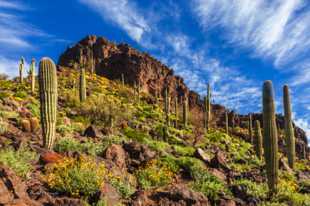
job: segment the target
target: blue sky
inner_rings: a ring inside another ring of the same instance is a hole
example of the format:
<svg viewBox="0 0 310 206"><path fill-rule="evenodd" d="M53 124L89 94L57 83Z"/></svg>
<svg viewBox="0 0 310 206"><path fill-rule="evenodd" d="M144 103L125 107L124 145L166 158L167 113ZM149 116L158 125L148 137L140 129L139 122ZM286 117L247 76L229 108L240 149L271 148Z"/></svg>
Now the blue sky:
<svg viewBox="0 0 310 206"><path fill-rule="evenodd" d="M276 104L278 112L282 112L282 84L289 84L291 88L294 116L296 123L310 133L310 4L308 0L161 0L155 1L139 0L54 0L53 2L46 0L0 0L0 72L4 72L12 76L17 74L17 63L20 56L24 56L29 63L32 57L39 59L43 56L50 56L56 61L63 50L88 34L97 34L115 42L126 42L139 50L148 52L175 70L175 73L183 77L190 88L205 95L207 81L211 83L213 89L214 101L242 113L257 112L261 111L261 89L263 81L269 79L273 81L277 100Z"/></svg>

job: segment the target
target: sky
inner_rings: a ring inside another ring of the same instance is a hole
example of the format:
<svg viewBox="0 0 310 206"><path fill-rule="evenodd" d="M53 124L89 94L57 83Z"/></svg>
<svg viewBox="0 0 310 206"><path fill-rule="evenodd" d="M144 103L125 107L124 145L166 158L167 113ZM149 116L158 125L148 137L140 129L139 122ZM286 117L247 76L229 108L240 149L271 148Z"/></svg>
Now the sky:
<svg viewBox="0 0 310 206"><path fill-rule="evenodd" d="M265 80L272 80L275 88L277 113L283 113L282 98L282 88L284 84L288 84L291 90L294 121L299 126L306 130L310 138L310 0L155 0L55 0L51 1L47 0L0 0L0 73L5 73L11 76L17 75L19 57L24 56L28 64L33 57L38 60L44 56L50 56L56 63L60 54L69 46L90 34L102 36L116 43L124 42L141 51L149 53L174 70L176 74L182 76L189 87L202 95L206 95L206 84L210 83L212 88L214 102L224 105L231 109L244 114L251 112L261 112L261 105L262 85Z"/></svg>

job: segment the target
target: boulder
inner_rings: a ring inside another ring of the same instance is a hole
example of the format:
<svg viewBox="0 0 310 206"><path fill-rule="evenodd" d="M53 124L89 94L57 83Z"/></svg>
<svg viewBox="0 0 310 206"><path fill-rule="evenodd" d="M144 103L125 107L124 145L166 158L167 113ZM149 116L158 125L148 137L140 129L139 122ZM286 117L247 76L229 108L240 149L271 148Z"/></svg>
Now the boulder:
<svg viewBox="0 0 310 206"><path fill-rule="evenodd" d="M228 168L225 155L223 152L219 151L217 151L215 155L212 159L210 165L211 167L216 168L220 168L225 170L229 169Z"/></svg>
<svg viewBox="0 0 310 206"><path fill-rule="evenodd" d="M144 191L140 191L135 194L132 201L130 205L135 206L156 206L160 205L175 206L209 206L210 204L208 200L203 194L196 192L193 191L189 189L184 185L174 185L159 190L149 191L148 192Z"/></svg>
<svg viewBox="0 0 310 206"><path fill-rule="evenodd" d="M63 156L53 151L47 151L43 152L40 156L40 160L45 164L49 164L58 162L62 160L63 158Z"/></svg>
<svg viewBox="0 0 310 206"><path fill-rule="evenodd" d="M209 164L211 159L210 159L209 155L205 152L204 153L203 149L199 148L197 148L194 155L198 158L205 162L207 164Z"/></svg>
<svg viewBox="0 0 310 206"><path fill-rule="evenodd" d="M137 142L131 142L123 144L123 147L128 154L128 162L130 166L129 170L133 170L140 166L142 164L152 159L156 156L156 152L152 151L148 146L141 144Z"/></svg>
<svg viewBox="0 0 310 206"><path fill-rule="evenodd" d="M88 137L92 137L93 138L102 136L102 134L99 129L92 125L88 127L87 127L85 131L84 132L84 136Z"/></svg>
<svg viewBox="0 0 310 206"><path fill-rule="evenodd" d="M22 181L11 169L4 167L0 167L0 205L20 205L20 206L24 205L39 206L39 204L35 201L31 200L27 192L27 188L25 184Z"/></svg>
<svg viewBox="0 0 310 206"><path fill-rule="evenodd" d="M105 152L105 157L106 159L111 161L118 167L123 170L125 167L126 169L126 154L122 146L121 145L113 144L107 148Z"/></svg>

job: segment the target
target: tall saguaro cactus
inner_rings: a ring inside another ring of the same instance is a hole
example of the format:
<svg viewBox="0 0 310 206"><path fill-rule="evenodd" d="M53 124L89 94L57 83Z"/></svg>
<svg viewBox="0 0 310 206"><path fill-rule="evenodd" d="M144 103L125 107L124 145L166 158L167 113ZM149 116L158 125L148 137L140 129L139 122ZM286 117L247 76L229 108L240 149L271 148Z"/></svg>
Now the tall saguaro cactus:
<svg viewBox="0 0 310 206"><path fill-rule="evenodd" d="M19 65L19 81L22 85L23 83L23 77L24 67L25 61L23 57L21 57Z"/></svg>
<svg viewBox="0 0 310 206"><path fill-rule="evenodd" d="M264 142L264 154L266 165L266 169L268 182L268 186L271 193L272 194L277 191L278 177L278 142L276 122L275 112L274 93L273 86L271 81L265 81L263 87L263 132Z"/></svg>
<svg viewBox="0 0 310 206"><path fill-rule="evenodd" d="M30 77L31 85L31 91L33 95L35 92L35 59L33 58L31 62L29 73Z"/></svg>
<svg viewBox="0 0 310 206"><path fill-rule="evenodd" d="M169 91L168 86L165 87L164 98L164 106L165 114L166 122L166 126L168 127L170 123L169 117L170 107L169 95Z"/></svg>
<svg viewBox="0 0 310 206"><path fill-rule="evenodd" d="M294 131L292 122L291 111L291 105L290 94L288 85L284 85L283 90L283 98L285 126L285 134L287 149L287 154L289 166L293 169L294 168L295 156L295 142Z"/></svg>
<svg viewBox="0 0 310 206"><path fill-rule="evenodd" d="M253 139L252 124L252 116L253 115L249 114L248 125L248 130L249 136L251 143L253 143Z"/></svg>
<svg viewBox="0 0 310 206"><path fill-rule="evenodd" d="M49 58L44 57L40 62L39 67L39 83L40 105L41 119L43 138L43 143L45 148L49 149L49 150L53 148L53 144L55 139L56 119L57 113L57 100L58 96L57 89L57 78L56 67L53 61Z"/></svg>
<svg viewBox="0 0 310 206"><path fill-rule="evenodd" d="M225 111L225 130L226 134L229 134L229 127L228 120L229 122L228 117L228 113L229 112Z"/></svg>
<svg viewBox="0 0 310 206"><path fill-rule="evenodd" d="M81 68L80 75L80 86L79 90L80 98L80 102L84 102L86 99L86 81L85 72L85 68Z"/></svg>
<svg viewBox="0 0 310 206"><path fill-rule="evenodd" d="M175 114L174 127L177 128L178 126L178 98L177 93L174 98L174 110Z"/></svg>
<svg viewBox="0 0 310 206"><path fill-rule="evenodd" d="M184 95L183 100L183 124L184 128L186 128L188 123L188 99L187 95Z"/></svg>
<svg viewBox="0 0 310 206"><path fill-rule="evenodd" d="M210 84L208 84L207 87L207 95L204 100L205 108L205 118L204 116L205 122L205 129L208 131L210 129L211 113L211 91Z"/></svg>
<svg viewBox="0 0 310 206"><path fill-rule="evenodd" d="M254 147L256 154L259 159L262 159L262 137L261 128L259 120L255 120L254 127L255 125L254 141Z"/></svg>

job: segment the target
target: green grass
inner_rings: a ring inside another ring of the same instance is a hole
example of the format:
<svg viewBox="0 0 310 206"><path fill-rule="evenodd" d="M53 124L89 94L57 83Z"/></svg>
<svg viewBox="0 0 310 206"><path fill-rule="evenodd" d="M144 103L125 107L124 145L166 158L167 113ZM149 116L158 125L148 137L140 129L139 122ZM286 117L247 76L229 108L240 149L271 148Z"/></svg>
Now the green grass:
<svg viewBox="0 0 310 206"><path fill-rule="evenodd" d="M12 148L8 148L0 150L0 163L4 164L4 165L9 167L14 170L17 175L21 177L26 178L30 175L29 174L33 169L31 162L37 160L38 156L35 152L33 152L28 149L23 147L18 150L17 151Z"/></svg>

